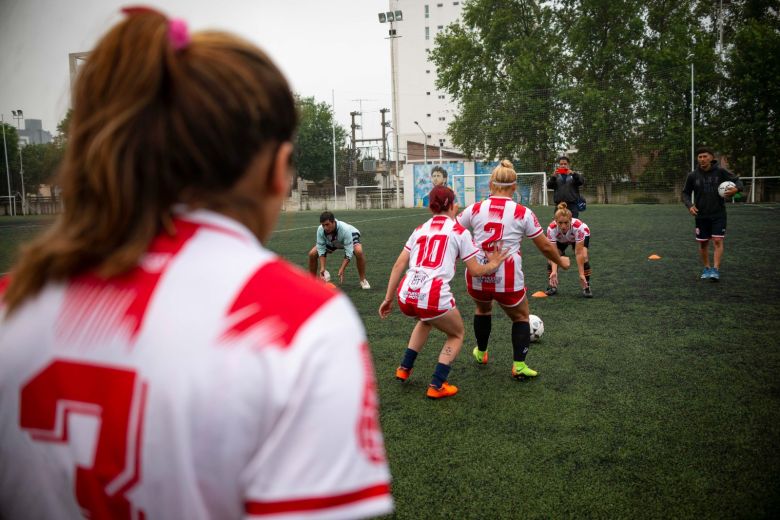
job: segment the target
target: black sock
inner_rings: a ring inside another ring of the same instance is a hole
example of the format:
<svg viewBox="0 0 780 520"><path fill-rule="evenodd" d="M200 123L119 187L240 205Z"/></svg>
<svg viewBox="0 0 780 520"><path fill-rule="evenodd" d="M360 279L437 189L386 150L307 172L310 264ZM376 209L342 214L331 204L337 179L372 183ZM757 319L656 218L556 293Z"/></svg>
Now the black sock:
<svg viewBox="0 0 780 520"><path fill-rule="evenodd" d="M413 368L418 353L410 348L406 348L403 359L401 363L402 367L409 369Z"/></svg>
<svg viewBox="0 0 780 520"><path fill-rule="evenodd" d="M483 352L487 350L488 346L489 337L491 333L492 325L492 315L476 315L475 313L474 318L473 327L478 349Z"/></svg>
<svg viewBox="0 0 780 520"><path fill-rule="evenodd" d="M514 322L512 325L512 336L513 356L513 360L521 362L525 360L530 344L530 327L529 322L525 321L526 322Z"/></svg>
<svg viewBox="0 0 780 520"><path fill-rule="evenodd" d="M589 284L591 273L591 267L589 261L584 262L584 272L586 279L587 282L589 286Z"/></svg>
<svg viewBox="0 0 780 520"><path fill-rule="evenodd" d="M431 385L438 389L447 380L451 367L442 363L437 363L431 382Z"/></svg>

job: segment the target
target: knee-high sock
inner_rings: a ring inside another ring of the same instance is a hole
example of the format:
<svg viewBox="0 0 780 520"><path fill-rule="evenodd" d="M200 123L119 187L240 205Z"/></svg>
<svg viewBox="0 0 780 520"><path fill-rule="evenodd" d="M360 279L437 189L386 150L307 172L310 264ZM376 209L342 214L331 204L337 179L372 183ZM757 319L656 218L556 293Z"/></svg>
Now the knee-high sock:
<svg viewBox="0 0 780 520"><path fill-rule="evenodd" d="M487 350L488 346L489 337L491 333L492 325L492 315L474 315L474 321L473 326L478 349L483 352Z"/></svg>
<svg viewBox="0 0 780 520"><path fill-rule="evenodd" d="M526 356L530 345L530 324L526 321L512 323L512 335L513 357L513 361L520 362L525 361Z"/></svg>

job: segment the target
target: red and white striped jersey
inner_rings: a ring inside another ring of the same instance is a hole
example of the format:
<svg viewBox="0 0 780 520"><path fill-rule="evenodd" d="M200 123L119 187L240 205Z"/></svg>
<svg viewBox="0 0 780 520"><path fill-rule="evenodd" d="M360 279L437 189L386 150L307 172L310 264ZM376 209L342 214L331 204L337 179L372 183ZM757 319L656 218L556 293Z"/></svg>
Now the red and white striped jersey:
<svg viewBox="0 0 780 520"><path fill-rule="evenodd" d="M550 223L547 229L547 237L550 242L557 243L573 244L584 241L586 237L590 236L589 228L585 223L577 218L572 218L570 226L566 233L563 233L560 228L554 220Z"/></svg>
<svg viewBox="0 0 780 520"><path fill-rule="evenodd" d="M465 261L477 254L478 250L473 242L471 234L454 220L444 215L436 215L420 226L411 234L404 247L410 253L409 268L401 282L398 291L399 300L422 309L435 310L447 310L454 307L454 299L450 290L449 283L455 275L456 261L459 257Z"/></svg>
<svg viewBox="0 0 780 520"><path fill-rule="evenodd" d="M474 290L500 293L521 291L524 287L524 277L522 269L521 242L524 238L534 238L544 232L536 216L530 209L513 201L509 197L492 196L467 208L456 218L462 226L473 229L474 240L480 248L480 262L487 263L487 258L484 252L492 250L495 242L500 241L511 253L494 274L474 278L466 273L467 286Z"/></svg>
<svg viewBox="0 0 780 520"><path fill-rule="evenodd" d="M376 383L364 329L348 298L265 250L246 228L225 216L201 210L177 216L175 235L158 235L137 268L119 277L105 280L89 273L62 284L49 285L6 318L0 308L0 444L0 518L172 519L257 518L359 518L392 512L388 467L378 420Z"/></svg>

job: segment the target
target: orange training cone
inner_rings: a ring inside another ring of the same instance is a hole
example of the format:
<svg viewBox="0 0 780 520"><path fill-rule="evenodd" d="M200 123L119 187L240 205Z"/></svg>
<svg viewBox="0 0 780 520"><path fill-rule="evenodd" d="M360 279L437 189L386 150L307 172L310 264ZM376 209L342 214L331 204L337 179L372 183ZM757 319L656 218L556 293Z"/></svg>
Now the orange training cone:
<svg viewBox="0 0 780 520"><path fill-rule="evenodd" d="M544 292L542 291L538 291L534 293L533 292L532 297L539 298L545 298L549 296Z"/></svg>
<svg viewBox="0 0 780 520"><path fill-rule="evenodd" d="M662 257L656 254L651 254L648 258L648 259L653 260L660 260Z"/></svg>

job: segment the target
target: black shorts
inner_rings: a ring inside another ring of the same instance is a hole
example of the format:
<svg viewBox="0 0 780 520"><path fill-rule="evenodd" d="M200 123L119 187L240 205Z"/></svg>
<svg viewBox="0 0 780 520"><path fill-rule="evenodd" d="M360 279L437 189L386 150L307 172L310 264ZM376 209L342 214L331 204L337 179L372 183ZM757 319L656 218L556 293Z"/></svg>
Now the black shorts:
<svg viewBox="0 0 780 520"><path fill-rule="evenodd" d="M569 245L571 245L574 252L576 252L576 243L566 243L556 242L557 247L561 255L564 255L566 250ZM584 246L587 250L589 247L590 236L586 236L584 240Z"/></svg>
<svg viewBox="0 0 780 520"><path fill-rule="evenodd" d="M353 232L352 235L352 240L353 246L361 243L360 240L360 233ZM334 252L338 249L343 249L341 248L336 248L326 244L326 255L330 253Z"/></svg>
<svg viewBox="0 0 780 520"><path fill-rule="evenodd" d="M725 237L727 220L726 213L712 217L695 217L695 227L696 240L701 242L710 240L712 238L721 239Z"/></svg>

